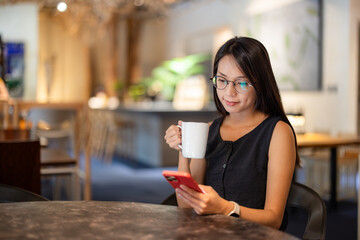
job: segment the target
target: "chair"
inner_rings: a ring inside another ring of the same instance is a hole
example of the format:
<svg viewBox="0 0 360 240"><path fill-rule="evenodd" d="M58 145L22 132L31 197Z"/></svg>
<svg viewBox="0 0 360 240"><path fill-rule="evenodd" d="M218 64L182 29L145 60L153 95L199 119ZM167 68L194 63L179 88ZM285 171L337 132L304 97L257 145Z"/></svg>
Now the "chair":
<svg viewBox="0 0 360 240"><path fill-rule="evenodd" d="M137 161L135 154L135 140L134 135L135 137L137 133L136 124L132 119L128 119L126 116L122 116L118 113L115 117L115 123L118 135L117 135L119 139L118 140L120 143L118 151L119 155L123 158L130 161L135 162Z"/></svg>
<svg viewBox="0 0 360 240"><path fill-rule="evenodd" d="M178 206L176 195L174 192L173 194L169 195L166 199L161 202L162 206L163 205Z"/></svg>
<svg viewBox="0 0 360 240"><path fill-rule="evenodd" d="M308 187L297 182L293 182L291 186L287 202L287 206L306 209L308 215L308 219L304 233L302 239L307 240L320 240L325 239L326 227L326 219L327 217L325 204L319 195L315 191ZM177 206L177 201L175 192L166 198L161 204L167 205Z"/></svg>
<svg viewBox="0 0 360 240"><path fill-rule="evenodd" d="M91 150L91 155L99 160L103 160L107 163L111 163L116 146L119 148L120 156L121 157L127 160L135 160L133 153L134 153L134 146L135 124L131 121L121 116L117 115L112 111L105 109L92 109L88 111L89 121L89 141L88 143Z"/></svg>
<svg viewBox="0 0 360 240"><path fill-rule="evenodd" d="M33 127L32 131L39 137L43 147L41 149L41 176L51 176L55 177L56 183L54 194L54 199L59 199L61 194L60 184L59 181L62 176L70 178L71 185L67 189L68 194L71 187L71 198L74 200L81 200L81 189L80 178L82 174L79 164L79 152L80 148L78 118L76 109L35 108L29 109L28 118L31 120Z"/></svg>
<svg viewBox="0 0 360 240"><path fill-rule="evenodd" d="M0 203L22 202L33 201L49 201L45 197L18 187L12 186L5 184L0 184Z"/></svg>
<svg viewBox="0 0 360 240"><path fill-rule="evenodd" d="M41 192L40 167L40 144L38 139L33 140L0 140L0 183L11 185L22 188L35 193L40 194Z"/></svg>
<svg viewBox="0 0 360 240"><path fill-rule="evenodd" d="M89 122L88 127L89 137L88 142L91 153L91 156L95 157L95 159L109 163L111 163L112 159L113 148L114 146L108 143L116 142L116 129L114 125L113 117L111 112L104 109L89 109L88 114Z"/></svg>
<svg viewBox="0 0 360 240"><path fill-rule="evenodd" d="M327 217L326 208L324 203L320 196L312 189L306 186L296 182L293 182L291 186L288 198L287 205L291 207L302 208L306 210L308 214L308 219L304 233L302 239L310 240L321 239L325 239L326 227L326 221Z"/></svg>

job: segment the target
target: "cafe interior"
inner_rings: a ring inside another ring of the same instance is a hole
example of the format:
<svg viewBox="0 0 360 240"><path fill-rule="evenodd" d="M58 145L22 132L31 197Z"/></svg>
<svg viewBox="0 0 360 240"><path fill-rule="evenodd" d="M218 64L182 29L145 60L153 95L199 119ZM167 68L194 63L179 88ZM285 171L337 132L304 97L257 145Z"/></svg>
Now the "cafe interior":
<svg viewBox="0 0 360 240"><path fill-rule="evenodd" d="M294 180L314 190L327 206L324 214L326 229L322 228L322 238L308 239L360 239L358 213L360 134L360 1L355 0L0 0L0 39L1 43L0 76L0 183L15 186L37 194L51 202L63 203L86 202L110 202L160 204L174 191L162 175L163 170L177 170L178 152L169 148L164 139L166 129L180 120L195 122L209 122L218 117L212 94L212 62L217 49L227 40L234 36L247 36L260 40L268 50L286 114L296 133L301 166L296 169ZM287 237L305 238L303 227L308 223L302 212L289 210ZM0 238L5 232L0 226ZM48 235L62 238L66 235ZM140 240L145 236L137 235Z"/></svg>

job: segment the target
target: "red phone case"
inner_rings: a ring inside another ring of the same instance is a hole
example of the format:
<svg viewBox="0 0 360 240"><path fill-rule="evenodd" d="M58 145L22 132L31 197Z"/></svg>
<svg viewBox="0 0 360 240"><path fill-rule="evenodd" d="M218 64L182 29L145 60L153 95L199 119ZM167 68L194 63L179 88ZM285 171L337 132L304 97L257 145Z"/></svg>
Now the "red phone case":
<svg viewBox="0 0 360 240"><path fill-rule="evenodd" d="M182 184L199 192L203 193L203 192L200 188L196 182L189 173L184 172L170 171L165 170L164 172L163 170L163 175L166 179L173 187L174 189L179 187Z"/></svg>

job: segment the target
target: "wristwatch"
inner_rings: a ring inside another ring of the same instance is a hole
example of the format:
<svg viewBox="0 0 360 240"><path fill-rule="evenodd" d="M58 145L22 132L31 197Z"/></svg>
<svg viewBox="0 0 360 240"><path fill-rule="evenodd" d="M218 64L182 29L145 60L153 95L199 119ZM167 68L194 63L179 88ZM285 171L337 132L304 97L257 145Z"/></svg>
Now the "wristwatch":
<svg viewBox="0 0 360 240"><path fill-rule="evenodd" d="M235 203L237 202L231 201L234 205L234 207L232 211L227 215L229 216L236 217L240 217L240 208L239 204Z"/></svg>

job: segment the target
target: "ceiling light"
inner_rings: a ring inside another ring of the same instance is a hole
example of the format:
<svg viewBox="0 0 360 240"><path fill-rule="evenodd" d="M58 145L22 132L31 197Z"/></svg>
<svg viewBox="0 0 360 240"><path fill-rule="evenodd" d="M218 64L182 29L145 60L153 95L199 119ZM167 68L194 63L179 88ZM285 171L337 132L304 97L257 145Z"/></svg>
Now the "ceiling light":
<svg viewBox="0 0 360 240"><path fill-rule="evenodd" d="M144 5L144 0L134 0L134 5L138 7L139 7L143 5Z"/></svg>
<svg viewBox="0 0 360 240"><path fill-rule="evenodd" d="M61 12L65 12L67 8L67 4L64 2L59 2L57 5L57 10Z"/></svg>

